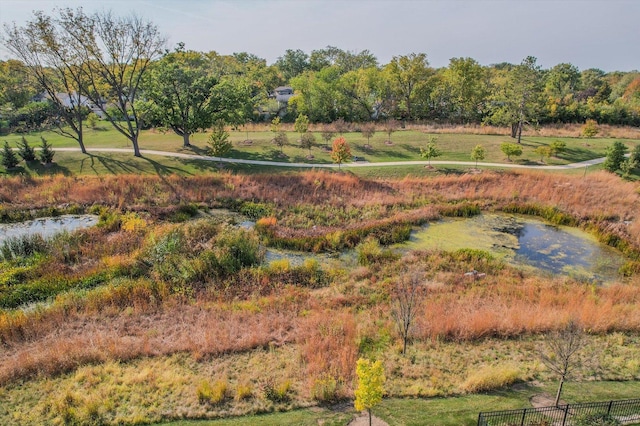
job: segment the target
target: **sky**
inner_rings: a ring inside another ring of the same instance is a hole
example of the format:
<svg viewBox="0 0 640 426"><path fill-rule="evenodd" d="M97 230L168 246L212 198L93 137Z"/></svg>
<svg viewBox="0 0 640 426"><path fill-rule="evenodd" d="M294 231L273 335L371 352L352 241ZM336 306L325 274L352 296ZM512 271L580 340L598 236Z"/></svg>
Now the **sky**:
<svg viewBox="0 0 640 426"><path fill-rule="evenodd" d="M307 53L330 46L353 52L368 50L376 56L380 64L386 64L395 56L426 52L430 65L437 68L447 66L451 58L471 57L483 65L505 62L519 63L527 56L535 56L542 68L550 68L559 63L570 63L581 69L598 68L608 72L640 70L640 0L83 0L0 0L0 22L22 26L33 17L32 11L41 10L51 14L56 7L81 7L88 13L109 9L118 14L134 13L155 23L168 40L167 47L172 49L179 42L184 42L187 49L206 52L215 51L224 55L236 52L249 52L267 60L270 65L288 49L300 49ZM9 59L11 54L0 44L0 59Z"/></svg>

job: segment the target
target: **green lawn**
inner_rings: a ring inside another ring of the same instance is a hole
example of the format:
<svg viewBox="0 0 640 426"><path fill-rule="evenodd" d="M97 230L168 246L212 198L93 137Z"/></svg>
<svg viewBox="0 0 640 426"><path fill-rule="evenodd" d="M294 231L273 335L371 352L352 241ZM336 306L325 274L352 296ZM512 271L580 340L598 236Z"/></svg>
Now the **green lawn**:
<svg viewBox="0 0 640 426"><path fill-rule="evenodd" d="M508 410L532 407L529 400L533 395L543 392L554 394L556 383L549 383L538 387L530 385L520 386L515 390L505 390L483 394L444 398L414 399L402 399L396 398L386 399L373 410L374 414L386 421L392 426L408 426L431 425L448 426L473 425L477 424L478 413L482 411ZM258 415L207 421L178 421L163 424L174 426L229 426L250 424L271 425L346 425L357 414L350 405L343 404L335 408L315 408L296 410L290 412ZM640 382L586 382L565 384L562 397L565 401L575 403L593 401L604 401L614 399L628 399L637 398L640 394Z"/></svg>

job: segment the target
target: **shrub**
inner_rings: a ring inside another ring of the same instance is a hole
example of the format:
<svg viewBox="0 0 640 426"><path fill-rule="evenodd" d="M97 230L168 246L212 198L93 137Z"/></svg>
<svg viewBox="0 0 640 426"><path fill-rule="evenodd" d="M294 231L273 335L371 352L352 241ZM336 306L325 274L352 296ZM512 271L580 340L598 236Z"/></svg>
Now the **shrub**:
<svg viewBox="0 0 640 426"><path fill-rule="evenodd" d="M273 210L272 206L263 203L249 202L244 202L240 208L240 213L244 215L253 220L257 220L266 216L270 216L273 214Z"/></svg>
<svg viewBox="0 0 640 426"><path fill-rule="evenodd" d="M251 398L253 395L253 389L251 383L247 382L238 383L236 387L236 391L235 400L238 401L245 400Z"/></svg>
<svg viewBox="0 0 640 426"><path fill-rule="evenodd" d="M488 391L502 388L512 384L520 380L520 373L517 368L510 366L488 366L479 369L470 375L461 386L462 390L465 392L472 393Z"/></svg>
<svg viewBox="0 0 640 426"><path fill-rule="evenodd" d="M121 220L121 229L126 232L139 232L145 229L148 223L136 213L130 212L122 215Z"/></svg>
<svg viewBox="0 0 640 426"><path fill-rule="evenodd" d="M280 403L290 401L291 381L289 380L285 380L281 382L277 383L272 379L269 379L263 386L264 397L268 400L275 403Z"/></svg>
<svg viewBox="0 0 640 426"><path fill-rule="evenodd" d="M584 137L590 138L594 137L599 133L599 129L598 124L595 120L591 119L588 119L583 126L581 132Z"/></svg>
<svg viewBox="0 0 640 426"><path fill-rule="evenodd" d="M5 240L0 247L0 260L4 260L8 261L19 258L24 258L29 257L38 253L45 253L47 250L47 244L43 237L39 234L35 234L31 235L25 235L18 237L11 237Z"/></svg>
<svg viewBox="0 0 640 426"><path fill-rule="evenodd" d="M199 211L198 206L190 203L191 204L183 204L179 205L177 209L169 215L167 219L171 222L176 223L184 222L198 215Z"/></svg>
<svg viewBox="0 0 640 426"><path fill-rule="evenodd" d="M224 401L227 395L228 387L228 383L224 380L218 380L212 386L208 380L203 380L200 384L197 389L197 393L198 399L201 404L205 404L206 403L214 405L218 404Z"/></svg>
<svg viewBox="0 0 640 426"><path fill-rule="evenodd" d="M117 211L111 210L107 208L100 208L99 213L99 217L98 222L96 226L103 229L108 232L112 232L120 230L122 216Z"/></svg>
<svg viewBox="0 0 640 426"><path fill-rule="evenodd" d="M381 257L382 253L382 249L377 239L370 237L368 237L361 243L356 247L356 250L359 264L365 266L375 263Z"/></svg>
<svg viewBox="0 0 640 426"><path fill-rule="evenodd" d="M327 375L321 377L314 380L311 391L311 397L317 401L327 403L331 402L335 402L338 398L338 383L336 379L331 375L327 374Z"/></svg>
<svg viewBox="0 0 640 426"><path fill-rule="evenodd" d="M616 426L621 425L620 421L613 417L607 414L589 414L581 416L576 417L573 421L573 425L578 426Z"/></svg>

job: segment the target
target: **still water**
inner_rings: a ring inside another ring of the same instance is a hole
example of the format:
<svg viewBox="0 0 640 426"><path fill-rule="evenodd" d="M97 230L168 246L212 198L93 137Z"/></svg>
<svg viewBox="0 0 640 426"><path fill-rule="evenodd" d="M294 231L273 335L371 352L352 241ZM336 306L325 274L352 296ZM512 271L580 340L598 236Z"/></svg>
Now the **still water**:
<svg viewBox="0 0 640 426"><path fill-rule="evenodd" d="M554 274L570 275L579 278L600 281L610 281L618 278L618 270L624 262L624 258L618 251L599 242L591 235L576 228L552 226L530 217L495 214L487 214L465 219L449 219L429 224L414 232L409 242L396 246L405 249L429 249L456 250L462 248L469 248L485 250L503 258L508 262L519 266L532 267Z"/></svg>
<svg viewBox="0 0 640 426"><path fill-rule="evenodd" d="M7 239L14 237L19 237L27 235L40 234L46 239L58 233L65 231L70 232L79 229L87 228L95 225L98 221L98 216L92 215L65 215L57 217L41 218L25 222L6 224L0 224L0 245Z"/></svg>

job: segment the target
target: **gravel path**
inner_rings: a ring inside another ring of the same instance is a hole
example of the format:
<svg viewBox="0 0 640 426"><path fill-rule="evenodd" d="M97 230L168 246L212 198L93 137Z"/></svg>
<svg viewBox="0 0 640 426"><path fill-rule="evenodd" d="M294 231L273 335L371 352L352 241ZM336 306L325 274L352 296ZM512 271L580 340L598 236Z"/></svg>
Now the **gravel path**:
<svg viewBox="0 0 640 426"><path fill-rule="evenodd" d="M140 149L141 155L154 155L177 158L206 161L271 166L301 168L339 168L337 164L294 163L273 161L221 158L194 154ZM565 170L582 168L603 163L605 159L605 157L581 162L563 165L527 165L508 163L478 163L478 166L526 169L549 170ZM433 166L442 165L449 165L476 166L476 162L453 161L403 161L395 161L391 162L365 162L343 163L342 167L348 168L355 167L380 167L391 166L422 165L426 166L430 164ZM127 153L132 153L132 149L118 148L87 148L87 152L94 153L104 152ZM64 152L79 152L80 148L55 148L55 151Z"/></svg>

